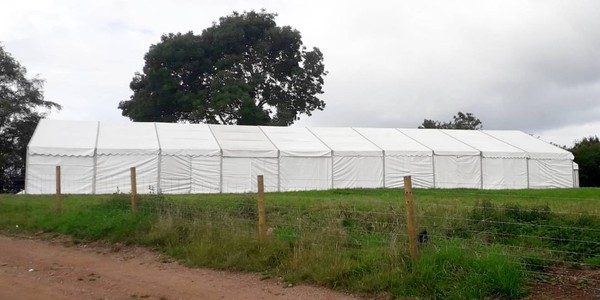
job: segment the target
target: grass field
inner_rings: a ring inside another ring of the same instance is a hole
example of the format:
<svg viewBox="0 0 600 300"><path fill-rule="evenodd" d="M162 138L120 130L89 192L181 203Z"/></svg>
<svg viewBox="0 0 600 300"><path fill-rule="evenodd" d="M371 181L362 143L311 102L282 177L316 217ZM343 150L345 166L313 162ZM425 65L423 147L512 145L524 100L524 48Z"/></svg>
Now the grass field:
<svg viewBox="0 0 600 300"><path fill-rule="evenodd" d="M259 272L266 277L279 276L290 282L309 282L351 292L444 299L485 298L517 299L526 295L531 280L542 277L550 266L600 268L600 189L588 189L493 191L471 190L414 190L418 231L427 229L428 241L419 246L420 258L414 263L409 256L403 190L375 189L272 193L266 194L266 214L270 235L267 244L258 244L256 196L251 194L182 195L148 195L140 197L138 213L134 216L129 212L129 195L64 196L62 213L54 213L54 196L0 195L0 230L9 233L47 231L71 235L80 240L102 240L144 245L165 253L190 266Z"/></svg>

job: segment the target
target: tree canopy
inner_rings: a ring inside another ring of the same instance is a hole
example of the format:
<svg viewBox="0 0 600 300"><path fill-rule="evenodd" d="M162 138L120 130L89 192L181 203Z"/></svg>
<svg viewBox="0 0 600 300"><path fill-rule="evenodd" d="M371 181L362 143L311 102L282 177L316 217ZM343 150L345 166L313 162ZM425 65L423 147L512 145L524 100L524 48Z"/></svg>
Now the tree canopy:
<svg viewBox="0 0 600 300"><path fill-rule="evenodd" d="M40 78L27 79L26 74L26 69L8 53L4 49L0 43L0 171L0 192L14 192L23 188L25 171L25 160L27 145L40 119L44 117L53 108L60 109L59 105L53 102L45 101L42 90L43 82Z"/></svg>
<svg viewBox="0 0 600 300"><path fill-rule="evenodd" d="M123 115L135 121L179 122L263 125L290 125L303 114L310 116L314 110L322 110L326 104L316 96L323 93L323 78L327 73L324 68L323 55L317 47L307 51L301 40L300 32L288 26L278 27L275 21L276 14L251 11L240 14L236 12L224 17L197 36L192 32L163 35L159 43L151 46L145 57L144 73L136 73L130 84L133 94L130 99L118 103Z"/></svg>
<svg viewBox="0 0 600 300"><path fill-rule="evenodd" d="M456 115L453 116L453 121L445 122L427 119L424 119L423 123L417 128L423 129L426 128L449 129L456 129L479 130L483 128L481 120L477 118L471 113L463 113L459 111Z"/></svg>
<svg viewBox="0 0 600 300"><path fill-rule="evenodd" d="M596 187L600 186L600 141L598 136L589 136L575 142L574 146L570 150L574 156L574 160L579 166L579 174L580 186L591 187Z"/></svg>

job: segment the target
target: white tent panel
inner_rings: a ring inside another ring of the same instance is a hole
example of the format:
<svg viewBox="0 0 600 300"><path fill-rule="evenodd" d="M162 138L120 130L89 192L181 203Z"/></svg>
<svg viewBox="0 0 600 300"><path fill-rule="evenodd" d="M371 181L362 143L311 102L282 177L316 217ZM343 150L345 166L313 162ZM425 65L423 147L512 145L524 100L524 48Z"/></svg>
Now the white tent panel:
<svg viewBox="0 0 600 300"><path fill-rule="evenodd" d="M444 156L435 156L434 160L435 188L481 188L481 161L479 156L452 156L446 155Z"/></svg>
<svg viewBox="0 0 600 300"><path fill-rule="evenodd" d="M481 188L481 162L480 151L469 146L449 136L440 130L436 129L397 129L433 151L434 157L434 184L436 188Z"/></svg>
<svg viewBox="0 0 600 300"><path fill-rule="evenodd" d="M578 188L580 187L579 180L579 167L577 163L573 162L573 186L574 188Z"/></svg>
<svg viewBox="0 0 600 300"><path fill-rule="evenodd" d="M433 160L433 156L388 156L386 152L385 161L385 188L400 188L404 187L404 176L411 176L412 186L418 188L434 188Z"/></svg>
<svg viewBox="0 0 600 300"><path fill-rule="evenodd" d="M280 191L324 190L330 189L332 184L332 161L331 157L302 157L282 156L280 159Z"/></svg>
<svg viewBox="0 0 600 300"><path fill-rule="evenodd" d="M223 166L222 179L222 189L224 193L232 193L257 192L257 175L263 175L264 185L265 191L278 191L278 163L277 158L270 158L224 157L222 162Z"/></svg>
<svg viewBox="0 0 600 300"><path fill-rule="evenodd" d="M378 147L351 128L324 128L310 128L309 130L326 145L333 150L333 163L332 168L333 184L333 188L374 188L383 187L383 151Z"/></svg>
<svg viewBox="0 0 600 300"><path fill-rule="evenodd" d="M394 156L432 156L432 150L424 146L413 139L393 128L354 128L358 133L381 149L385 151L385 155Z"/></svg>
<svg viewBox="0 0 600 300"><path fill-rule="evenodd" d="M100 194L113 193L127 193L131 192L130 167L136 167L137 179L137 192L141 194L155 193L159 192L158 179L159 160L158 155L160 151L156 130L154 123L140 123L108 124L101 122L98 133L96 168L96 193Z"/></svg>
<svg viewBox="0 0 600 300"><path fill-rule="evenodd" d="M333 151L333 155L338 156L383 157L382 150L371 142L366 139L351 128L337 127L317 127L308 129L328 147Z"/></svg>
<svg viewBox="0 0 600 300"><path fill-rule="evenodd" d="M98 155L158 155L160 148L154 123L126 123L116 124L100 122L98 133L97 152Z"/></svg>
<svg viewBox="0 0 600 300"><path fill-rule="evenodd" d="M246 192L252 192L257 191L257 175L263 175L264 179L265 191L278 191L278 161L279 151L271 142L259 127L253 126L237 126L209 125L209 126L222 150L222 191L227 193Z"/></svg>
<svg viewBox="0 0 600 300"><path fill-rule="evenodd" d="M527 158L527 153L521 149L517 148L486 134L479 130L441 130L442 132L479 151L483 157L494 158Z"/></svg>
<svg viewBox="0 0 600 300"><path fill-rule="evenodd" d="M307 129L303 127L260 127L267 136L280 151L279 163L280 165L280 191L319 190L331 188L332 176L332 169L331 150Z"/></svg>
<svg viewBox="0 0 600 300"><path fill-rule="evenodd" d="M220 156L220 148L208 126L204 124L186 124L164 123L156 123L156 130L158 134L161 151L161 155L198 156Z"/></svg>
<svg viewBox="0 0 600 300"><path fill-rule="evenodd" d="M529 188L572 188L574 185L574 179L572 175L573 169L572 161L568 160L537 159L536 159L529 159Z"/></svg>
<svg viewBox="0 0 600 300"><path fill-rule="evenodd" d="M287 127L261 126L260 128L279 151L281 156L296 157L331 157L331 150L316 137L305 127Z"/></svg>
<svg viewBox="0 0 600 300"><path fill-rule="evenodd" d="M219 193L221 184L220 180L221 170L221 158L217 156L203 157L191 157L192 175L192 180L191 193Z"/></svg>
<svg viewBox="0 0 600 300"><path fill-rule="evenodd" d="M441 130L435 129L397 129L401 132L433 151L434 155L465 156L479 156L481 152L445 134Z"/></svg>
<svg viewBox="0 0 600 300"><path fill-rule="evenodd" d="M130 168L135 166L136 170L137 180L136 179L137 192L141 194L149 194L158 192L158 155L98 155L96 162L97 166L96 185L96 194L131 193L131 185Z"/></svg>
<svg viewBox="0 0 600 300"><path fill-rule="evenodd" d="M518 189L527 188L527 152L512 146L482 132L477 130L441 130L446 134L480 151L482 158L483 189Z"/></svg>
<svg viewBox="0 0 600 300"><path fill-rule="evenodd" d="M94 161L93 157L67 156L55 156L33 155L28 157L27 180L27 194L52 194L56 192L55 177L56 179L56 166L61 166L61 192L65 194L89 194L93 193L93 177Z"/></svg>
<svg viewBox="0 0 600 300"><path fill-rule="evenodd" d="M571 152L552 145L520 131L502 130L484 130L482 132L520 149L527 152L529 158L536 159L560 159L571 160L574 158Z"/></svg>
<svg viewBox="0 0 600 300"><path fill-rule="evenodd" d="M258 126L237 126L215 125L208 125L217 141L217 142L221 148L223 157L245 157L249 158L256 157L278 157L278 149L274 146L260 129Z"/></svg>
<svg viewBox="0 0 600 300"><path fill-rule="evenodd" d="M98 128L98 122L78 121L70 121L42 119L39 123L31 140L28 146L29 155L45 155L68 156L93 156L96 145L96 140Z"/></svg>
<svg viewBox="0 0 600 300"><path fill-rule="evenodd" d="M333 156L333 188L379 188L383 186L383 162L381 157L342 156Z"/></svg>
<svg viewBox="0 0 600 300"><path fill-rule="evenodd" d="M192 187L192 175L191 156L175 156L167 155L161 157L160 161L161 165L160 170L160 190L162 193L173 194L180 194L191 193Z"/></svg>
<svg viewBox="0 0 600 300"><path fill-rule="evenodd" d="M55 183L56 171L56 166L61 166L61 187L62 193L71 194L86 194L93 193L94 156L98 126L98 122L70 121L41 119L28 146L26 178L25 186L27 194L45 194L54 193L56 189Z"/></svg>
<svg viewBox="0 0 600 300"><path fill-rule="evenodd" d="M574 179L572 173L572 161L574 157L571 152L565 150L547 143L529 135L519 131L485 130L484 133L503 141L526 152L529 158L528 162L529 184L529 188L565 188L574 186ZM571 171L566 172L567 168Z"/></svg>
<svg viewBox="0 0 600 300"><path fill-rule="evenodd" d="M155 123L161 148L160 187L162 193L212 193L220 191L220 158L221 150L208 126L203 124L189 124Z"/></svg>
<svg viewBox="0 0 600 300"><path fill-rule="evenodd" d="M525 189L528 187L527 164L527 158L490 158L484 157L482 161L483 183L483 189Z"/></svg>
<svg viewBox="0 0 600 300"><path fill-rule="evenodd" d="M433 187L433 164L432 151L404 134L393 128L354 128L357 132L380 148L384 150L385 160L385 187L394 188L400 188L404 186L403 176L412 176L413 187L426 188Z"/></svg>
<svg viewBox="0 0 600 300"><path fill-rule="evenodd" d="M160 181L161 179L160 189L162 193L175 194L185 194L192 193L196 194L203 193L220 193L221 158L217 156L163 156L161 159L161 172Z"/></svg>

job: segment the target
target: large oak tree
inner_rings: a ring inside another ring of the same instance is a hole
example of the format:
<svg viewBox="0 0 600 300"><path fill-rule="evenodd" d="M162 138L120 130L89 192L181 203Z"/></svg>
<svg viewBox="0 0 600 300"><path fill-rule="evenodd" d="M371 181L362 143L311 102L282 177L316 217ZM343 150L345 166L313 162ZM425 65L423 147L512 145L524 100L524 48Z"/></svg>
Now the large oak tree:
<svg viewBox="0 0 600 300"><path fill-rule="evenodd" d="M13 192L22 189L24 184L26 151L30 139L40 119L45 117L51 108L61 109L58 104L44 100L42 88L43 82L40 78L27 79L26 69L7 52L6 52L0 43L0 192Z"/></svg>
<svg viewBox="0 0 600 300"><path fill-rule="evenodd" d="M266 125L290 125L303 114L310 116L314 110L322 110L326 104L317 97L322 93L323 78L326 74L321 51L317 48L308 51L301 41L300 32L288 26L278 27L275 21L276 14L251 11L240 14L235 12L223 18L197 36L191 32L163 35L160 43L151 46L145 57L144 73L136 73L130 85L134 93L129 100L121 101L119 105L123 115L135 121L179 122Z"/></svg>

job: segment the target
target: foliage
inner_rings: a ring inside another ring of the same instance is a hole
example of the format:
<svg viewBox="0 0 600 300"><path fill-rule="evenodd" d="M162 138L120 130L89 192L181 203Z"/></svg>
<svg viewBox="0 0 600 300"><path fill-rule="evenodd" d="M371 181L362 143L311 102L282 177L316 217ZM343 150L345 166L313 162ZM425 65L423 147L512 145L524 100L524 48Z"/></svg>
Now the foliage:
<svg viewBox="0 0 600 300"><path fill-rule="evenodd" d="M521 247L532 247L550 249L559 253L566 259L575 260L582 260L600 255L600 230L600 218L584 214L572 215L554 214L548 206L523 207L515 204L506 204L500 207L488 201L483 201L477 203L469 215L469 223L466 228L462 228L460 235L464 238L472 238L478 235L482 235L486 242ZM449 236L456 236L459 231L451 231Z"/></svg>
<svg viewBox="0 0 600 300"><path fill-rule="evenodd" d="M25 161L27 145L40 119L46 116L48 110L55 108L60 109L59 105L53 102L45 101L42 89L43 81L38 78L27 79L26 74L26 69L17 61L0 45L0 171L0 192L14 192L23 189L25 170Z"/></svg>
<svg viewBox="0 0 600 300"><path fill-rule="evenodd" d="M406 217L402 191L394 189L367 189L269 193L265 195L267 226L273 229L269 241L261 246L256 240L256 194L140 195L137 216L129 214L129 195L64 195L63 211L59 215L52 211L54 196L0 195L0 232L16 233L46 231L70 234L79 239L100 239L144 245L165 253L187 265L223 269L261 272L266 277L281 277L290 282L310 282L347 291L381 295L433 299L509 299L521 297L525 292L524 286L533 266L542 266L535 272L543 272L543 268L558 261L585 262L597 267L600 256L594 248L600 238L598 189L520 190L464 190L415 189L417 225L430 233L429 243L420 246L421 254L418 262L412 263L409 257L406 236ZM456 225L457 230L451 237L446 230ZM582 257L571 252L588 253Z"/></svg>
<svg viewBox="0 0 600 300"><path fill-rule="evenodd" d="M414 265L412 274L407 277L400 293L415 296L426 296L433 299L519 299L526 294L524 287L525 271L520 264L513 261L503 253L501 249L496 247L484 247L477 245L466 247L458 240L450 240L448 241L440 242L434 247L425 250L419 261Z"/></svg>
<svg viewBox="0 0 600 300"><path fill-rule="evenodd" d="M129 100L121 101L119 105L123 115L135 121L150 121L173 122L181 121L249 125L291 125L302 114L311 115L312 111L324 109L325 103L316 96L322 93L323 77L328 73L324 70L323 55L317 47L309 51L302 43L300 32L288 26L278 27L275 21L276 14L251 11L240 14L236 12L221 18L219 22L204 30L201 35L195 35L191 32L163 35L160 43L151 46L145 57L144 73L136 73L130 85L134 93Z"/></svg>
<svg viewBox="0 0 600 300"><path fill-rule="evenodd" d="M580 186L589 187L600 187L600 141L598 136L590 136L575 142L573 148L569 149L574 155L574 160L579 166L579 176Z"/></svg>
<svg viewBox="0 0 600 300"><path fill-rule="evenodd" d="M424 119L423 123L418 127L421 129L427 128L450 129L458 129L479 130L483 128L482 122L471 113L465 113L459 112L453 116L453 121L447 122L437 121L428 119Z"/></svg>

